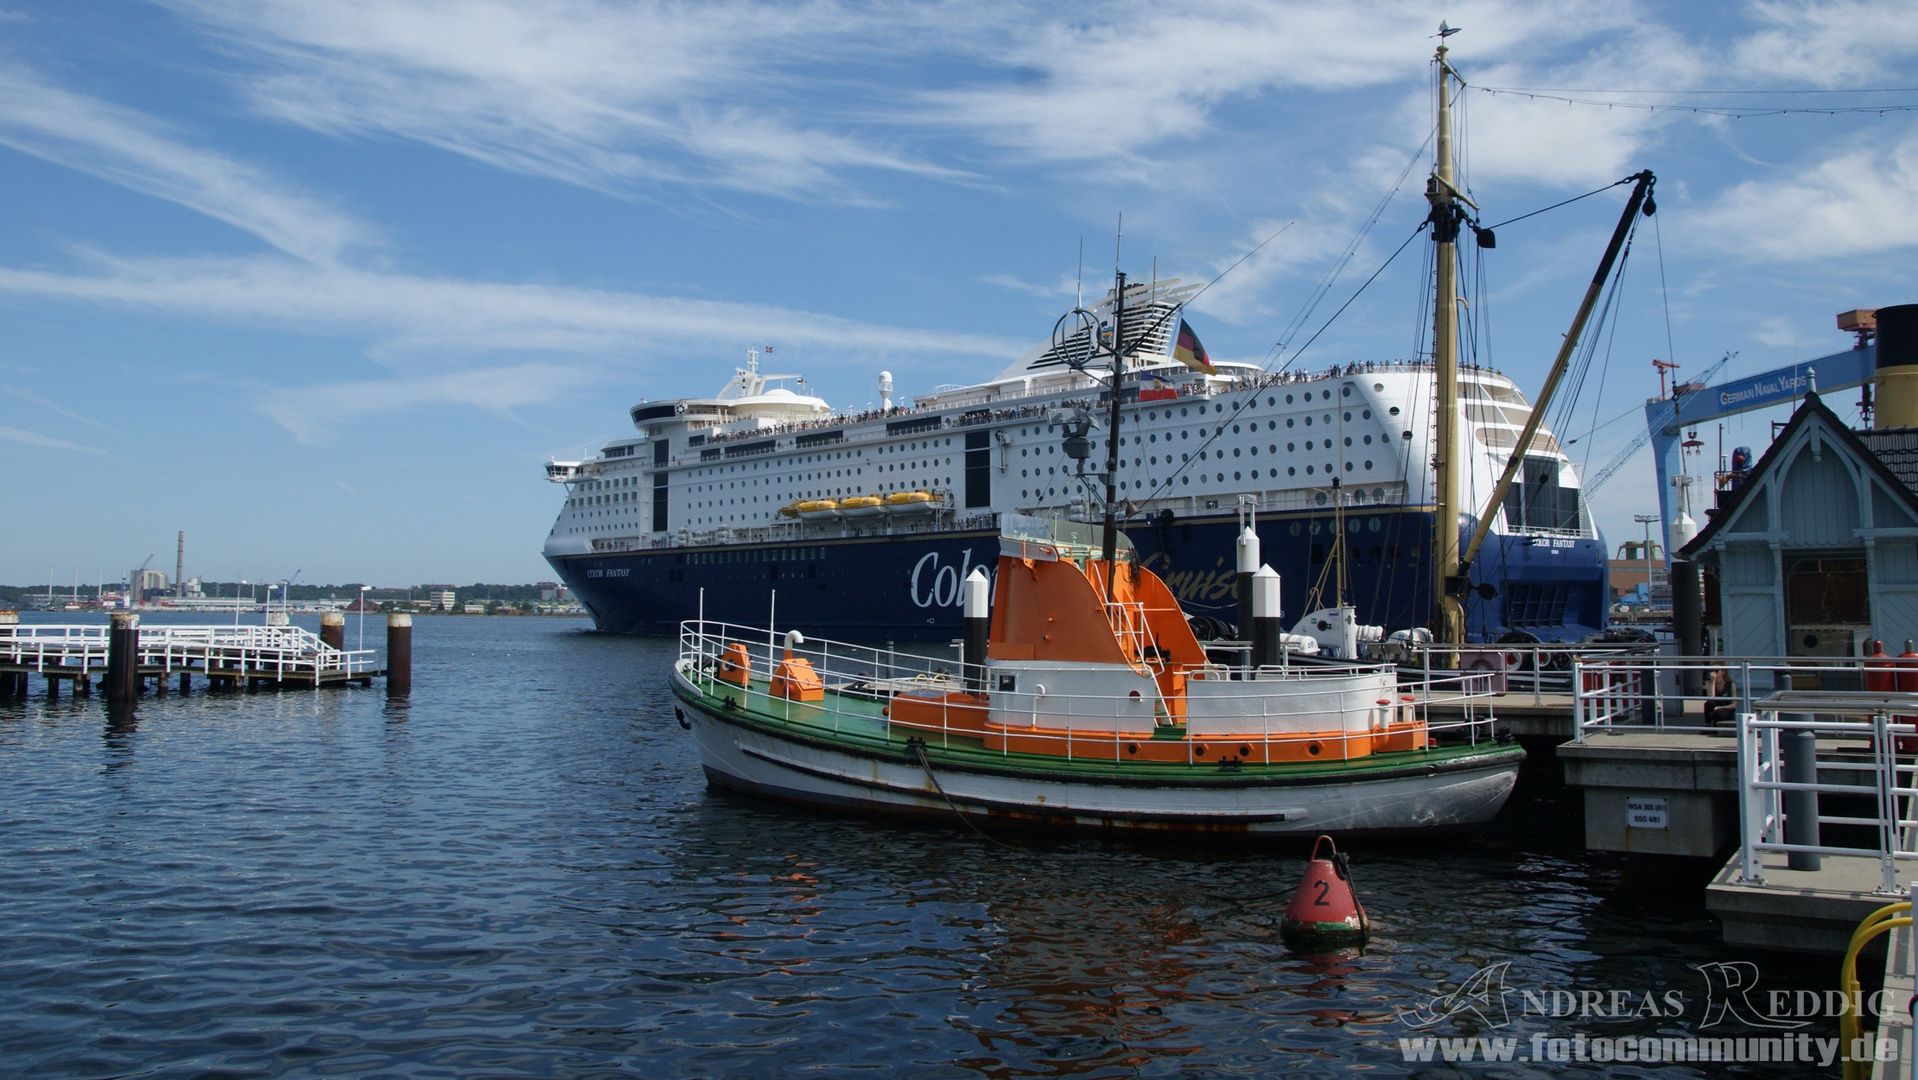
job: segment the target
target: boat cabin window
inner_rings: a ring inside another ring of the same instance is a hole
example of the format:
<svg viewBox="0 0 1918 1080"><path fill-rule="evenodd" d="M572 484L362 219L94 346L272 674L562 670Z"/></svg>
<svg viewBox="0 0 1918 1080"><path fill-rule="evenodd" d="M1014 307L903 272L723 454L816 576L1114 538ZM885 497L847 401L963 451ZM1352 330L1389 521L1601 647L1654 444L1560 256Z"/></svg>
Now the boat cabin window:
<svg viewBox="0 0 1918 1080"><path fill-rule="evenodd" d="M1007 693L1016 692L1017 675L1008 673L998 674L997 687L998 692Z"/></svg>

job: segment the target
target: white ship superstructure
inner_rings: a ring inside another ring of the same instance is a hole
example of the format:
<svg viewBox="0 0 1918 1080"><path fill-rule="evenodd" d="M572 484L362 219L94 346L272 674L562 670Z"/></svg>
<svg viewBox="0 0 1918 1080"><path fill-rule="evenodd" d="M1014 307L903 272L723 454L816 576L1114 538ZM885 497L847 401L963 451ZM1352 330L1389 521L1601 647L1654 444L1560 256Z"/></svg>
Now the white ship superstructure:
<svg viewBox="0 0 1918 1080"><path fill-rule="evenodd" d="M759 374L756 354L715 397L640 403L629 410L636 434L611 441L587 461L548 463L548 476L569 492L545 547L549 557L992 527L994 515L1078 509L1089 495L1062 449L1058 419L1076 404L1099 416L1106 372L1067 366L1071 344L1037 347L991 381L921 394L907 406L836 414L819 398L768 384L798 377ZM1169 511L1180 520L1236 509L1245 498L1256 512L1314 510L1339 501L1347 510L1430 505L1433 391L1429 362L1366 362L1309 374L1271 374L1251 365L1222 362L1210 376L1173 360L1170 329L1190 288L1171 281L1138 288L1128 299L1128 326L1144 339L1127 382L1118 488L1132 519ZM1496 370L1466 368L1460 377L1467 505L1489 492L1530 411L1523 393ZM1540 431L1496 534L1595 538L1571 464L1549 431ZM877 512L865 516L835 506L799 516L800 503L878 498ZM1087 475L1093 477L1103 461L1105 432L1099 429ZM930 498L895 511L890 497L921 491Z"/></svg>

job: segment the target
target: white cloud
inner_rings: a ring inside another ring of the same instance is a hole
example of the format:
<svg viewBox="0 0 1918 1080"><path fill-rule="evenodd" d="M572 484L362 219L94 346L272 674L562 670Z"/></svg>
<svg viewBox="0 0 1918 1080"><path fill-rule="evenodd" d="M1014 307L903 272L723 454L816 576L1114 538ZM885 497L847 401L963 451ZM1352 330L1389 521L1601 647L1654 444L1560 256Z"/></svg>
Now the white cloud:
<svg viewBox="0 0 1918 1080"><path fill-rule="evenodd" d="M1782 260L1829 259L1886 252L1918 245L1918 125L1913 125L1889 146L1865 145L1845 149L1822 160L1778 175L1739 183L1691 218L1688 231L1697 243Z"/></svg>
<svg viewBox="0 0 1918 1080"><path fill-rule="evenodd" d="M1841 87L1882 76L1896 69L1886 62L1918 54L1918 23L1907 0L1822 2L1763 0L1749 5L1749 14L1766 27L1733 45L1731 69L1763 78L1770 86L1785 82L1802 82L1821 87Z"/></svg>
<svg viewBox="0 0 1918 1080"><path fill-rule="evenodd" d="M172 201L243 230L290 254L314 261L332 261L344 248L367 241L366 229L319 199L291 191L255 168L214 153L184 145L155 120L143 114L49 85L25 68L0 65L0 144L155 197Z"/></svg>
<svg viewBox="0 0 1918 1080"><path fill-rule="evenodd" d="M867 169L956 177L961 175L853 133L856 122L819 115L820 103L800 99L792 71L811 67L815 81L844 83L846 63L894 40L889 24L916 24L927 15L909 9L848 14L831 3L784 5L720 2L695 5L616 4L587 0L518 4L489 0L344 0L319 6L280 0L176 0L174 7L214 28L238 55L259 66L244 82L246 95L266 114L332 133L385 135L420 141L502 167L604 190L622 190L638 180L712 184L757 192L864 199L839 173ZM862 41L862 31L884 40Z"/></svg>
<svg viewBox="0 0 1918 1080"><path fill-rule="evenodd" d="M0 426L0 438L25 444L55 449L96 454L105 454L104 450L49 437L6 426Z"/></svg>
<svg viewBox="0 0 1918 1080"><path fill-rule="evenodd" d="M98 257L90 275L0 267L0 293L157 309L170 314L373 335L389 356L529 350L591 355L659 355L669 346L774 340L784 344L830 346L838 354L1017 355L1021 344L984 335L891 327L772 306L543 285L480 282L304 264L282 258L126 259Z"/></svg>
<svg viewBox="0 0 1918 1080"><path fill-rule="evenodd" d="M563 396L592 378L593 373L585 368L538 363L474 369L431 376L283 388L267 392L260 401L260 410L303 442L319 442L330 429L370 416L402 413L439 405L461 405L506 414L516 407L545 403Z"/></svg>

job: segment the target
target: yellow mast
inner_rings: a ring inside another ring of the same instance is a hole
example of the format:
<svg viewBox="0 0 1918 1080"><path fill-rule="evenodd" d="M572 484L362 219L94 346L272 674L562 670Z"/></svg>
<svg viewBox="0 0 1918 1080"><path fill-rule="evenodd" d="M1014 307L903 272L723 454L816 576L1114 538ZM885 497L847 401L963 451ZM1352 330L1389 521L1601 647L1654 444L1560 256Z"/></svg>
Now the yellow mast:
<svg viewBox="0 0 1918 1080"><path fill-rule="evenodd" d="M1456 242L1465 213L1459 207L1461 196L1454 182L1452 143L1450 81L1454 74L1446 62L1447 49L1442 40L1449 33L1444 27L1435 58L1438 70L1437 162L1427 190L1435 246L1436 276L1434 319L1434 350L1436 392L1433 595L1435 640L1450 644L1464 641L1463 608L1453 589L1460 570L1458 525L1460 488L1458 449L1459 405L1457 378L1458 355Z"/></svg>

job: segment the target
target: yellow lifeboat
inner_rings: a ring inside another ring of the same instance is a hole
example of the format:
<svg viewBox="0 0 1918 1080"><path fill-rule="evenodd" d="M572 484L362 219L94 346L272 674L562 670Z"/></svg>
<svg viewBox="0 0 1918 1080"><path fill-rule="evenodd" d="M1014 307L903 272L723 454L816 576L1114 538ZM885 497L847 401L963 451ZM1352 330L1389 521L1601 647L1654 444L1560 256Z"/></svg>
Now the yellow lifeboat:
<svg viewBox="0 0 1918 1080"><path fill-rule="evenodd" d="M839 504L841 513L848 518L871 517L884 513L883 500L876 496L856 496L841 500Z"/></svg>
<svg viewBox="0 0 1918 1080"><path fill-rule="evenodd" d="M892 493L886 497L885 506L888 513L901 516L919 515L932 512L936 507L935 497L929 492L922 490Z"/></svg>
<svg viewBox="0 0 1918 1080"><path fill-rule="evenodd" d="M805 500L795 500L795 501L780 508L779 512L779 516L786 518L796 518L799 516L801 509L805 504Z"/></svg>
<svg viewBox="0 0 1918 1080"><path fill-rule="evenodd" d="M810 521L832 520L840 515L840 504L832 499L800 501L797 505L797 515L801 520Z"/></svg>

